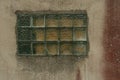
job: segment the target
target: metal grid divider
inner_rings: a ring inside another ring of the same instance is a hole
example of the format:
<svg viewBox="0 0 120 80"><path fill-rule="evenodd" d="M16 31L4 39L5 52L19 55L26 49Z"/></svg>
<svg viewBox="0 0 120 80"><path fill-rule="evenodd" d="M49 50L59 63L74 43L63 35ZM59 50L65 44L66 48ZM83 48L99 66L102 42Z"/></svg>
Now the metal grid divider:
<svg viewBox="0 0 120 80"><path fill-rule="evenodd" d="M47 46L46 39L46 15L44 15L44 50L46 55L48 55L48 50L46 44Z"/></svg>
<svg viewBox="0 0 120 80"><path fill-rule="evenodd" d="M87 42L86 40L87 44L86 47L87 45L86 52L86 57L88 54L89 48L89 44L88 40L89 42L88 33L88 21L89 21L87 17L86 18L85 22L86 20L86 32Z"/></svg>
<svg viewBox="0 0 120 80"><path fill-rule="evenodd" d="M86 52L83 54L86 56L88 52L87 53L88 49L88 26L87 17L83 18L84 20L84 25L85 26L81 27L85 29L85 34L86 38L85 36L86 40L87 41L83 41L84 46L86 43Z"/></svg>
<svg viewBox="0 0 120 80"><path fill-rule="evenodd" d="M60 48L61 50L60 43L60 17L57 18L58 22L58 55L60 55Z"/></svg>
<svg viewBox="0 0 120 80"><path fill-rule="evenodd" d="M31 14L30 19L30 23L31 31L30 29L31 35L30 33L31 37L31 41L30 39L31 47L31 53L33 56L33 41L32 43L33 34L32 36L33 31L32 26L33 28L33 16Z"/></svg>
<svg viewBox="0 0 120 80"><path fill-rule="evenodd" d="M61 41L62 43L61 38L61 24L60 19L61 21L61 16L59 16L59 28L58 26L59 30L59 55L61 55L61 43L62 45Z"/></svg>
<svg viewBox="0 0 120 80"><path fill-rule="evenodd" d="M88 47L88 31L87 33L88 27L86 26L85 30L86 28L86 42L85 40L86 44L86 53L83 54L86 55L87 55Z"/></svg>
<svg viewBox="0 0 120 80"><path fill-rule="evenodd" d="M74 19L73 14L72 16L72 53L74 56L74 21L73 23Z"/></svg>
<svg viewBox="0 0 120 80"><path fill-rule="evenodd" d="M58 26L59 30L59 55L61 55L61 24L60 19L61 21L61 16L59 16L59 28Z"/></svg>

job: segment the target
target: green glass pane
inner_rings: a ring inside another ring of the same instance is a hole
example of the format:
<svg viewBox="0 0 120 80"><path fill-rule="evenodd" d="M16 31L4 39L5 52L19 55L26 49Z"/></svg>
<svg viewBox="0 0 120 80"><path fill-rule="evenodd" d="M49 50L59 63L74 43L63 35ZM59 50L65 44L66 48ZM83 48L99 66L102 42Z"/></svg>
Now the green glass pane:
<svg viewBox="0 0 120 80"><path fill-rule="evenodd" d="M31 40L31 30L26 28L22 29L24 28L18 28L18 40Z"/></svg>
<svg viewBox="0 0 120 80"><path fill-rule="evenodd" d="M19 42L18 45L18 53L21 54L31 54L31 48L30 43L24 42Z"/></svg>
<svg viewBox="0 0 120 80"><path fill-rule="evenodd" d="M18 26L30 26L30 16L18 16Z"/></svg>

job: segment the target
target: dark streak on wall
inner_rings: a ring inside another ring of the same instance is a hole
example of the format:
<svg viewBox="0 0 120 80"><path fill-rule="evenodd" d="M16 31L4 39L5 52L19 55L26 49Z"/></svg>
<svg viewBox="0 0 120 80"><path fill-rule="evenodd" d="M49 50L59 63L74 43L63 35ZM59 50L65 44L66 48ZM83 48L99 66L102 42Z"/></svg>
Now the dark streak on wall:
<svg viewBox="0 0 120 80"><path fill-rule="evenodd" d="M79 68L77 69L76 80L81 80L80 69Z"/></svg>
<svg viewBox="0 0 120 80"><path fill-rule="evenodd" d="M105 25L104 37L104 41L105 57L105 75L104 73L105 77L105 80L120 80L120 0L106 0L106 16L105 20L106 18Z"/></svg>

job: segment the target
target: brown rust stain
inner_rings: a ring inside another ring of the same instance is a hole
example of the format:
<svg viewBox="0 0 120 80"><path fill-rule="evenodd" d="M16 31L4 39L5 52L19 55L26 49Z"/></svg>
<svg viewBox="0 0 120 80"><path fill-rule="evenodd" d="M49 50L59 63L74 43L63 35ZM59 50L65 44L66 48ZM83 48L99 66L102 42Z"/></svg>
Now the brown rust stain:
<svg viewBox="0 0 120 80"><path fill-rule="evenodd" d="M78 67L77 71L76 80L81 80L80 69Z"/></svg>
<svg viewBox="0 0 120 80"><path fill-rule="evenodd" d="M105 75L104 73L105 80L120 80L120 0L106 0L106 16L105 20L106 18L105 25L104 37L104 41L105 57L105 66L106 64L104 71Z"/></svg>

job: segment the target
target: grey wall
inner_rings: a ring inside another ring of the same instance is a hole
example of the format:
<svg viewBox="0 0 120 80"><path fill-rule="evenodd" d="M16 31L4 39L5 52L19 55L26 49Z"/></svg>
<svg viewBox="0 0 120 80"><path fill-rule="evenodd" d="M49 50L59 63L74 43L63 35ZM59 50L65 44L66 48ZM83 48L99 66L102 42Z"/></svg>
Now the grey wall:
<svg viewBox="0 0 120 80"><path fill-rule="evenodd" d="M79 80L80 77L80 80L103 80L102 72L101 71L104 65L103 62L103 54L104 52L102 42L104 26L105 3L105 0L0 0L0 80ZM89 57L87 58L65 57L46 57L40 58L42 57L22 57L16 56L16 37L15 30L16 18L15 11L17 10L26 10L31 11L50 10L87 10L89 19L89 34L90 46ZM80 69L80 74L79 72Z"/></svg>

